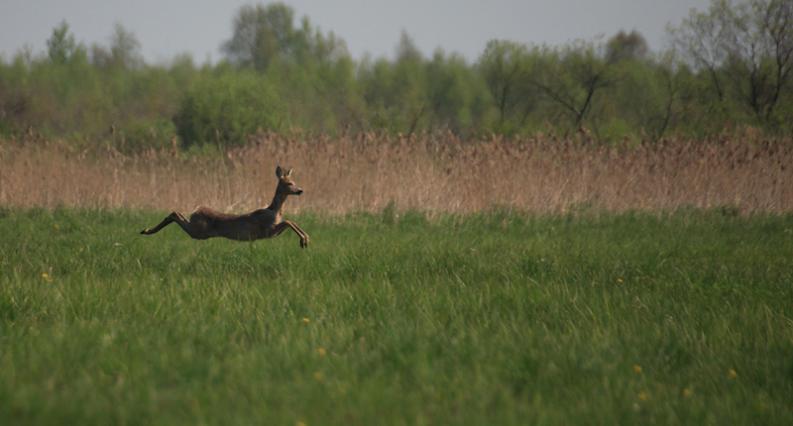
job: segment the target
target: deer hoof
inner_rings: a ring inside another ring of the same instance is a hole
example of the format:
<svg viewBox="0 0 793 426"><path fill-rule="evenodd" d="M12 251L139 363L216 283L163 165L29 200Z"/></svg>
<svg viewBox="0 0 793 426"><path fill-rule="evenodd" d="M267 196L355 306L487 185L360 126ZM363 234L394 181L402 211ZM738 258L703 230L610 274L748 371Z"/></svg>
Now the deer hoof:
<svg viewBox="0 0 793 426"><path fill-rule="evenodd" d="M305 238L301 238L300 241L300 247L303 248L307 248L309 243L309 239L307 237Z"/></svg>

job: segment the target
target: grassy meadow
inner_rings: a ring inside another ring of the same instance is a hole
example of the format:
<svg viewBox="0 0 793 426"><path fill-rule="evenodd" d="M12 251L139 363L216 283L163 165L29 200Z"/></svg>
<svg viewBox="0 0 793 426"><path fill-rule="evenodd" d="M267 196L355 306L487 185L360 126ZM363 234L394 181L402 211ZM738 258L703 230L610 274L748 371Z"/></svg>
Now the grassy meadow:
<svg viewBox="0 0 793 426"><path fill-rule="evenodd" d="M430 215L387 208L378 213L329 216L305 212L293 217L312 236L312 246L302 251L294 234L251 244L222 240L192 241L174 225L151 237L136 232L159 221L165 213L138 210L5 208L0 217L0 424L308 424L793 424L793 217L789 215L741 215L730 209L680 209L673 213L601 213L584 209L573 214L531 215L497 210L487 213Z"/></svg>

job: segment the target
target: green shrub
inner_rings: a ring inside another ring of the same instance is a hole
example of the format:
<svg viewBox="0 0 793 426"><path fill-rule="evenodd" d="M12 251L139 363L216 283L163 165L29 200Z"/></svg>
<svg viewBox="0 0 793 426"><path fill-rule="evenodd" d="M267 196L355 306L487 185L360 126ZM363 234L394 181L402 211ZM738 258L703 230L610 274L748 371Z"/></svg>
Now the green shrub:
<svg viewBox="0 0 793 426"><path fill-rule="evenodd" d="M123 139L119 147L122 151L130 153L136 153L150 149L158 149L169 148L172 138L176 133L176 129L172 121L161 119L153 119L149 120L141 119L129 123L123 130Z"/></svg>
<svg viewBox="0 0 793 426"><path fill-rule="evenodd" d="M185 95L174 121L177 132L185 146L213 144L223 147L227 147L244 144L247 136L259 130L279 130L281 118L277 109L279 104L274 90L263 77L252 72L236 72L200 79Z"/></svg>

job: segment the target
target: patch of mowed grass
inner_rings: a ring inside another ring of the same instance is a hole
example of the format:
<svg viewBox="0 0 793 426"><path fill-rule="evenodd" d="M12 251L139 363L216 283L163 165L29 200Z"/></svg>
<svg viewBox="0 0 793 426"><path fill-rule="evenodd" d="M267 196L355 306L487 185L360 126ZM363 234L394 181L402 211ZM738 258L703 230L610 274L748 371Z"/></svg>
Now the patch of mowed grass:
<svg viewBox="0 0 793 426"><path fill-rule="evenodd" d="M251 244L220 240L194 241L174 225L151 237L136 232L159 221L164 214L125 211L45 210L3 210L0 216L0 424L400 424L617 424L793 424L793 216L740 217L722 212L685 211L669 214L579 214L575 216L525 216L504 211L429 219L418 213L359 214L340 218L306 215L294 219L313 237L310 248L302 251L294 234Z"/></svg>

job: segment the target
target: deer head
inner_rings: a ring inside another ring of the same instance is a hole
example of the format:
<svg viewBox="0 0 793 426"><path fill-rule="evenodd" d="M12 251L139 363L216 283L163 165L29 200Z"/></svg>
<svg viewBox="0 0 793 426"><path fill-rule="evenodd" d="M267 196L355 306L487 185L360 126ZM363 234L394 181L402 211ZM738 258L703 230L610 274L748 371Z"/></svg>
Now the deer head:
<svg viewBox="0 0 793 426"><path fill-rule="evenodd" d="M275 172L278 179L278 185L276 191L277 194L292 195L299 195L303 193L302 188L298 187L295 183L291 177L293 170L291 168L286 171L279 166L278 165Z"/></svg>

